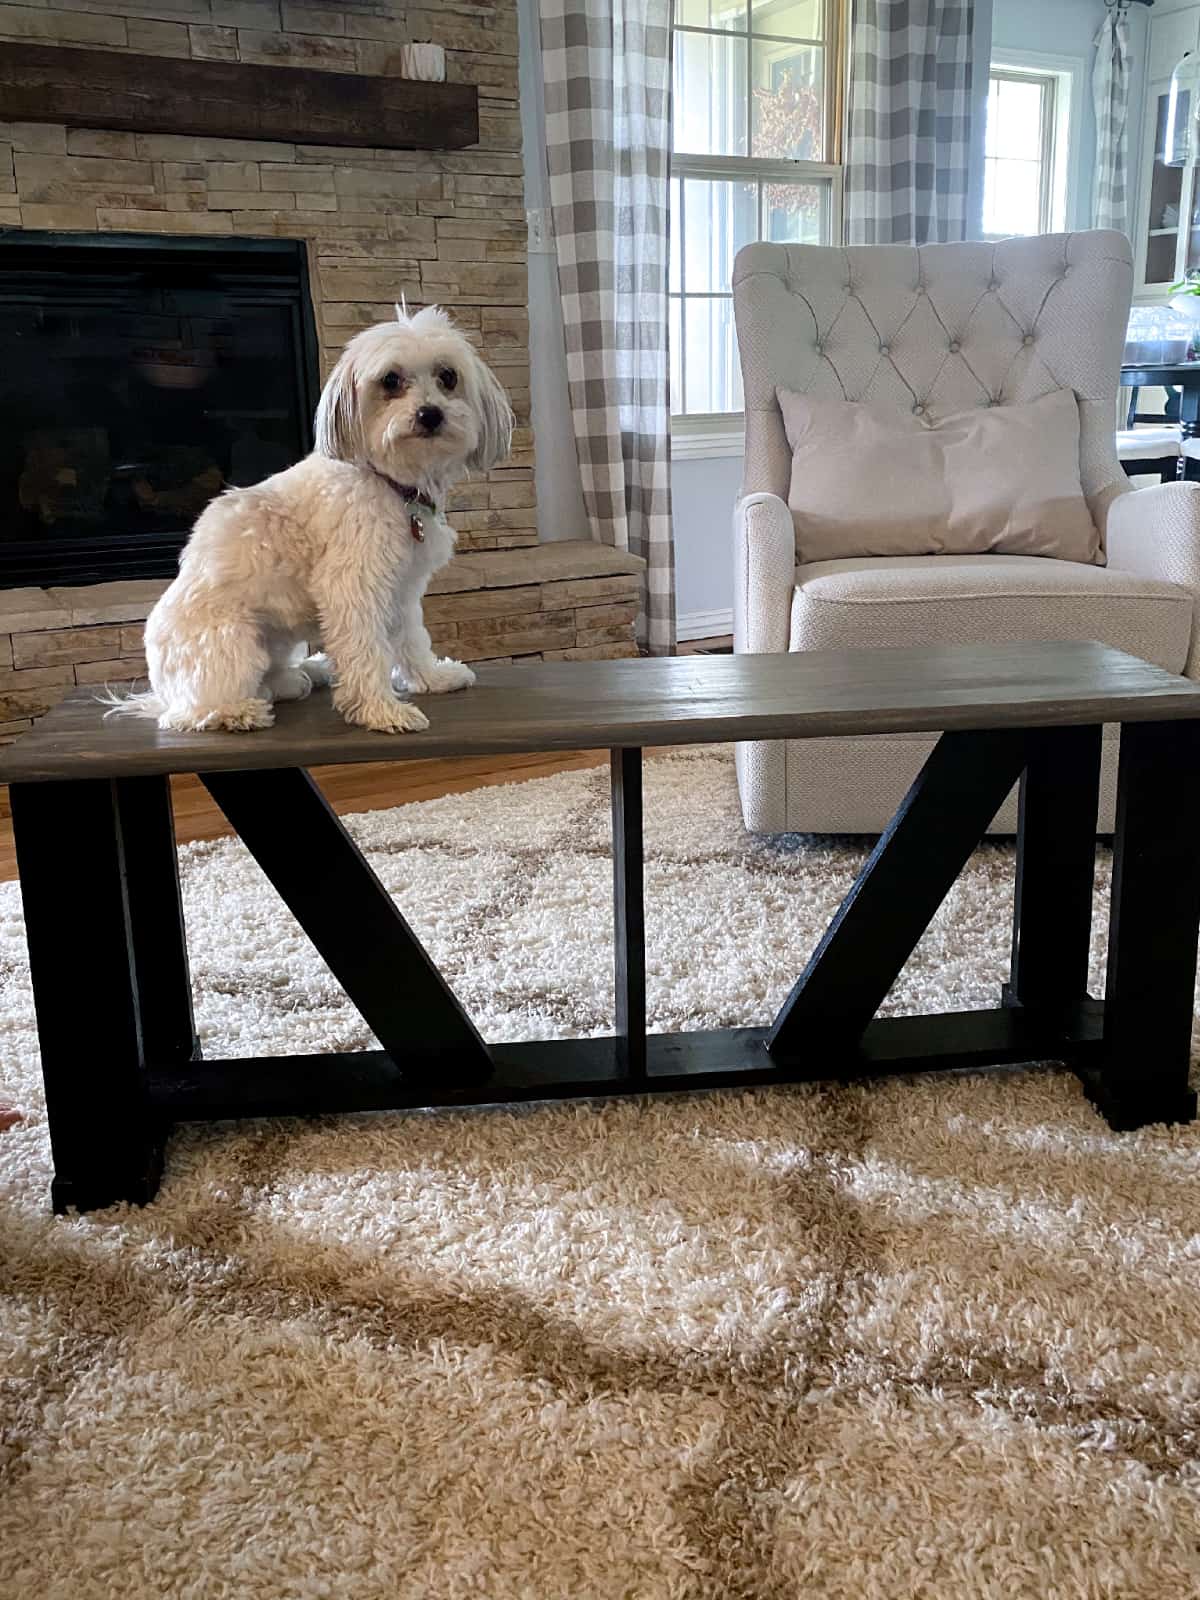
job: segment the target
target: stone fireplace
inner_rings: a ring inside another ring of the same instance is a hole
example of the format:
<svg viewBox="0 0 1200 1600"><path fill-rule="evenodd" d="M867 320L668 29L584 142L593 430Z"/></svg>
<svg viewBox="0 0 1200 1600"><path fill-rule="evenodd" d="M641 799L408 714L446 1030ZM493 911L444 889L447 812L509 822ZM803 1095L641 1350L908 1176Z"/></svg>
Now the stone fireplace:
<svg viewBox="0 0 1200 1600"><path fill-rule="evenodd" d="M384 0L347 0L326 7L281 0L206 0L196 7L123 0L75 11L65 8L31 10L37 44L368 75L395 74L400 44L428 37L446 45L449 81L478 87L479 143L459 150L411 150L66 126L48 122L0 122L0 411L19 417L0 454L0 741L14 737L74 683L124 682L143 671L140 625L170 572L181 537L210 490L260 476L308 448L314 391L353 332L392 313L395 300L446 305L508 388L519 422L510 459L486 477L463 484L450 505L462 555L437 581L428 614L436 644L470 661L631 654L640 561L583 541L538 544L529 405L526 238L518 107L516 0L416 12ZM35 301L59 294L39 333L44 393L25 410ZM25 20L11 33L0 15L0 40L31 38Z"/></svg>

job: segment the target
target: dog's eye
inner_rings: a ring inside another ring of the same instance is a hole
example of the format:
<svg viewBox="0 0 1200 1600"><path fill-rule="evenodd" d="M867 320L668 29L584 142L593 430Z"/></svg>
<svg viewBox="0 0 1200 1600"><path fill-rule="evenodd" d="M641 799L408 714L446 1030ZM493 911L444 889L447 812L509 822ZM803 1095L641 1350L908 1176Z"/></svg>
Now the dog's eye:
<svg viewBox="0 0 1200 1600"><path fill-rule="evenodd" d="M458 381L458 374L454 369L446 367L439 370L437 377L440 386L447 391L454 391Z"/></svg>
<svg viewBox="0 0 1200 1600"><path fill-rule="evenodd" d="M381 380L382 386L387 393L396 393L404 386L403 374L393 370L386 373Z"/></svg>

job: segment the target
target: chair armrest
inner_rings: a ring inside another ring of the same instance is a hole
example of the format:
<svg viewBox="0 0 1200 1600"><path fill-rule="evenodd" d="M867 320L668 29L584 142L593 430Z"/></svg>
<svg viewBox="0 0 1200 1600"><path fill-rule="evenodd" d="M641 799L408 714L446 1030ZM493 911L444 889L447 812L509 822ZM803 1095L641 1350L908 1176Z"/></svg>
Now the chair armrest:
<svg viewBox="0 0 1200 1600"><path fill-rule="evenodd" d="M1105 541L1109 566L1145 577L1164 579L1200 593L1200 483L1176 482L1155 485L1116 495L1108 508Z"/></svg>
<svg viewBox="0 0 1200 1600"><path fill-rule="evenodd" d="M1190 591L1194 598L1192 640L1184 673L1189 677L1200 678L1200 483L1176 481L1118 494L1108 506L1105 541L1109 567L1145 577L1165 580Z"/></svg>
<svg viewBox="0 0 1200 1600"><path fill-rule="evenodd" d="M782 499L764 491L746 496L735 504L733 523L734 561L734 648L737 653L783 653L789 649L791 600L795 581L795 532L791 511Z"/></svg>

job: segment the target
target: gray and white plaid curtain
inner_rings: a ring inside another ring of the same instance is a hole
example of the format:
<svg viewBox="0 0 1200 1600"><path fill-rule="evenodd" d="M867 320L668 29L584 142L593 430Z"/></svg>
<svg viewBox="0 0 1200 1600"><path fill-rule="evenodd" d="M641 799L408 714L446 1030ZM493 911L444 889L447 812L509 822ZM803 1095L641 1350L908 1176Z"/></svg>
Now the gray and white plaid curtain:
<svg viewBox="0 0 1200 1600"><path fill-rule="evenodd" d="M971 133L973 0L855 0L846 179L847 239L851 244L945 242L966 238L968 179Z"/></svg>
<svg viewBox="0 0 1200 1600"><path fill-rule="evenodd" d="M652 653L669 654L675 645L674 564L671 530L668 329L670 89L670 0L540 0L549 182L565 330L569 390L585 503L595 539L642 556L647 562L644 609L638 636Z"/></svg>
<svg viewBox="0 0 1200 1600"><path fill-rule="evenodd" d="M1092 226L1127 231L1126 169L1127 161L1127 123L1131 68L1128 25L1124 8L1114 4L1109 9L1095 38L1096 50L1092 82L1096 129L1096 154L1092 206Z"/></svg>

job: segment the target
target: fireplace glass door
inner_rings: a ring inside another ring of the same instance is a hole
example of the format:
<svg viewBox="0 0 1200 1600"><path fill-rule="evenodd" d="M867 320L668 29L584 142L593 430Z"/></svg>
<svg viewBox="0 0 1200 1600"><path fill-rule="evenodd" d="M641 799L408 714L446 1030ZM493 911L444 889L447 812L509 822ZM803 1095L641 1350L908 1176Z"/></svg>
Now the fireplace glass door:
<svg viewBox="0 0 1200 1600"><path fill-rule="evenodd" d="M208 502L226 487L251 485L298 460L309 450L316 379L316 351L303 245L296 242L38 235L27 233L0 237L0 504L0 585L71 583L172 574L187 531Z"/></svg>

